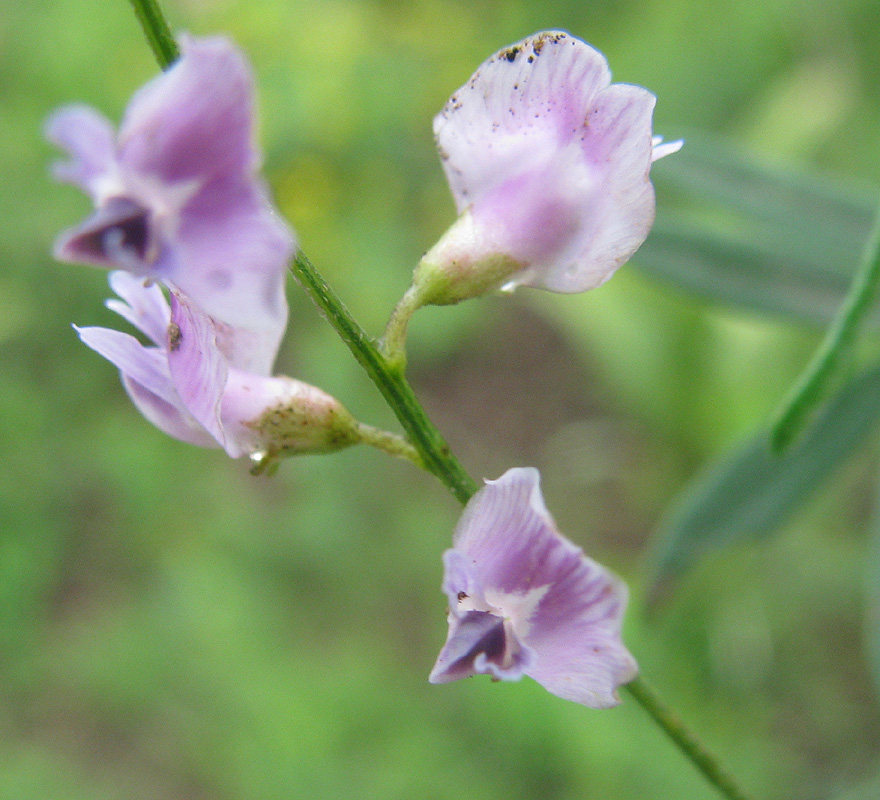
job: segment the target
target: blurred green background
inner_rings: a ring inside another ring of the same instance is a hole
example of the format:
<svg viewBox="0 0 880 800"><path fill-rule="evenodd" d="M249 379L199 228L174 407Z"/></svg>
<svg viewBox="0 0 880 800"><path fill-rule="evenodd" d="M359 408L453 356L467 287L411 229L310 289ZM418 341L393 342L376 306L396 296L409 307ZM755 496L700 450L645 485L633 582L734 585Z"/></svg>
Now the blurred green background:
<svg viewBox="0 0 880 800"><path fill-rule="evenodd" d="M41 140L41 122L57 104L83 100L118 120L132 91L156 73L156 66L125 0L1 1L0 6L0 610L0 799L5 800L266 800L300 798L567 799L711 798L715 796L628 696L616 711L592 712L549 695L534 683L498 684L476 679L433 688L425 680L446 631L440 560L460 510L434 479L367 449L287 461L273 479L250 477L246 464L171 440L145 422L130 404L112 367L80 344L69 324L119 324L102 305L109 292L102 271L52 263L53 236L88 212L86 198L46 177L53 150ZM809 355L821 331L703 301L638 272L638 258L601 289L575 298L528 292L418 313L411 334L411 377L425 404L473 475L493 478L514 464L540 467L548 505L566 534L631 582L633 597L625 637L647 677L760 798L834 798L878 774L880 714L861 643L874 447L856 457L773 539L710 557L684 579L673 597L652 616L644 612L644 562L652 530L678 492L701 467L766 419ZM604 51L618 80L645 85L659 96L654 129L671 139L695 130L715 135L764 160L880 185L880 7L875 0L662 0L595 2L168 0L165 8L175 30L229 33L251 57L257 77L267 173L283 212L295 223L303 247L367 329L378 334L418 258L452 221L453 207L431 139L431 117L490 53L539 29L565 28ZM290 282L291 326L277 369L326 388L366 422L397 429L372 386L301 291Z"/></svg>

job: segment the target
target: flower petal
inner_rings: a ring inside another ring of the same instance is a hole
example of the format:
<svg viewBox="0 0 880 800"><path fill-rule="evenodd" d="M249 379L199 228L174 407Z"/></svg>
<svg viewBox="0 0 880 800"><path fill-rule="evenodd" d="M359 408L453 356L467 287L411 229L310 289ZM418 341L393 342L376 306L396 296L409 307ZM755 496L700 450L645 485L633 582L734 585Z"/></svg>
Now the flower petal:
<svg viewBox="0 0 880 800"><path fill-rule="evenodd" d="M182 294L172 291L171 298L171 323L168 330L167 363L174 387L186 409L224 448L232 458L243 454L235 443L228 440L221 421L220 406L228 375L228 366L226 360L217 348L212 320Z"/></svg>
<svg viewBox="0 0 880 800"><path fill-rule="evenodd" d="M653 187L648 177L652 156L651 118L655 102L654 96L640 87L621 84L615 84L600 92L590 113L581 143L584 162L590 166L595 182L588 201L580 207L580 224L563 252L551 253L551 259L532 271L521 284L561 292L577 292L594 288L609 279L616 269L628 261L647 236L654 221L655 208Z"/></svg>
<svg viewBox="0 0 880 800"><path fill-rule="evenodd" d="M524 640L540 655L526 673L556 696L594 708L611 708L620 702L615 689L637 677L638 669L635 660L620 640L620 622L627 600L626 587L591 561L590 566L600 569L604 574L597 574L588 567L582 570L579 586L574 581L557 592L550 593L533 619L532 633ZM592 583L593 593L588 595L587 588ZM582 598L591 597L589 603Z"/></svg>
<svg viewBox="0 0 880 800"><path fill-rule="evenodd" d="M45 136L49 141L68 151L72 158L68 161L58 161L53 166L53 175L57 180L73 183L81 187L96 201L105 191L105 184L112 179L115 168L115 140L113 127L107 119L93 109L83 105L70 105L55 111L45 123Z"/></svg>
<svg viewBox="0 0 880 800"><path fill-rule="evenodd" d="M479 674L491 674L495 679L518 680L525 674L534 661L534 652L520 641L509 623L500 617L488 612L468 611L462 615L450 614L448 638L429 677L430 683L444 683Z"/></svg>
<svg viewBox="0 0 880 800"><path fill-rule="evenodd" d="M558 546L580 552L557 533L540 493L538 471L532 468L513 468L496 481L486 481L486 486L475 494L466 506L453 537L453 546L470 560L482 586L511 594L529 591L547 585L555 574L547 555L559 556Z"/></svg>
<svg viewBox="0 0 880 800"><path fill-rule="evenodd" d="M147 275L150 271L150 266L145 259L149 248L151 236L148 210L127 198L117 197L111 199L79 225L61 234L55 244L54 255L60 260L91 264L110 268L120 266L137 275Z"/></svg>
<svg viewBox="0 0 880 800"><path fill-rule="evenodd" d="M127 393L135 406L146 419L166 434L183 442L207 448L219 448L219 444L178 401L176 405L167 402L123 373L122 381Z"/></svg>
<svg viewBox="0 0 880 800"><path fill-rule="evenodd" d="M120 160L128 176L140 185L141 193L152 195L156 206L174 206L179 218L166 234L160 277L171 281L215 319L236 327L268 331L270 357L261 359L271 363L286 324L287 305L284 294L285 270L295 245L292 231L273 209L264 186L255 173L260 161L254 142L253 78L244 56L227 40L220 37L201 39L182 38L180 61L138 92L132 100L120 131ZM177 199L162 196L174 185L180 187Z"/></svg>
<svg viewBox="0 0 880 800"><path fill-rule="evenodd" d="M164 348L143 346L137 339L125 333L100 327L74 327L82 341L119 368L123 384L132 401L145 418L165 433L179 440L200 446L214 447L218 444L185 408L172 383Z"/></svg>
<svg viewBox="0 0 880 800"><path fill-rule="evenodd" d="M121 372L157 396L170 405L179 405L180 401L173 385L163 350L159 348L145 347L134 336L118 331L100 327L74 327L82 342L115 365Z"/></svg>
<svg viewBox="0 0 880 800"><path fill-rule="evenodd" d="M267 361L272 362L287 322L287 304L285 296L286 268L294 249L294 238L290 229L271 207L262 184L253 176L243 177L234 174L213 178L181 211L176 239L173 244L175 264L168 277L213 317L235 327L266 331L273 345L264 349L271 354Z"/></svg>
<svg viewBox="0 0 880 800"><path fill-rule="evenodd" d="M513 175L545 161L560 147L575 137L595 96L610 83L610 73L604 56L593 48L563 32L550 31L537 34L496 53L476 71L470 81L454 94L433 123L436 140L459 212Z"/></svg>
<svg viewBox="0 0 880 800"><path fill-rule="evenodd" d="M463 608L491 614L509 624L514 638L535 655L523 670L554 694L598 709L618 703L615 689L636 676L636 664L620 640L620 626L627 598L625 586L558 532L541 496L537 469L511 469L496 481L489 481L468 503L453 537L454 555L447 555L447 592L451 595L450 640L454 642L441 670L463 671L463 658L473 650L473 641L457 631ZM459 595L452 597L457 583L480 587L476 598Z"/></svg>
<svg viewBox="0 0 880 800"><path fill-rule="evenodd" d="M654 192L648 176L652 160L675 151L679 144L665 146L653 141L651 126L655 97L642 87L611 83L608 65L601 53L566 33L551 31L534 35L493 55L449 101L434 123L437 144L459 213L459 218L426 254L414 275L414 285L423 303L448 304L496 289L508 290L522 285L562 292L580 292L602 284L635 253L648 234L654 218Z"/></svg>
<svg viewBox="0 0 880 800"><path fill-rule="evenodd" d="M60 237L55 252L60 259L118 268L177 286L217 322L244 332L235 342L226 337L222 346L237 367L268 375L287 321L285 290L286 267L295 245L293 232L275 211L257 171L260 159L255 143L253 78L244 55L225 37L181 39L181 59L135 94L126 111L116 144L108 122L92 110L80 107L63 110L50 119L46 134L74 155L72 163L59 167L59 177L79 183L90 192L98 208L93 216Z"/></svg>
<svg viewBox="0 0 880 800"><path fill-rule="evenodd" d="M168 327L170 323L170 307L159 285L155 283L146 283L143 278L136 277L124 271L119 270L110 273L109 282L112 289L122 300L108 299L105 304L110 309L124 318L152 340L156 345L165 348L168 340Z"/></svg>
<svg viewBox="0 0 880 800"><path fill-rule="evenodd" d="M155 176L166 183L183 183L194 179L203 182L218 174L233 172L248 174L255 168L257 160L252 141L253 94L251 73L245 59L229 40L223 37L195 38L184 36L180 40L181 56L173 66L149 82L134 95L120 127L119 142L120 161L132 172Z"/></svg>

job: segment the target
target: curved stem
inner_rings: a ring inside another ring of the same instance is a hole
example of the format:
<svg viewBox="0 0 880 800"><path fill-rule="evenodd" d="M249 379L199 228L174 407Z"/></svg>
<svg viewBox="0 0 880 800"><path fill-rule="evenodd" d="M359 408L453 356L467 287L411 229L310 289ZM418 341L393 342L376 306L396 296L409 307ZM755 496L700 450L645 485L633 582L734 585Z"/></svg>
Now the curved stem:
<svg viewBox="0 0 880 800"><path fill-rule="evenodd" d="M323 313L376 385L400 422L410 441L418 452L426 469L440 479L460 502L465 503L479 487L455 457L439 431L429 419L405 377L402 363L391 364L353 318L341 301L324 281L301 250L295 256L291 268L297 279Z"/></svg>
<svg viewBox="0 0 880 800"><path fill-rule="evenodd" d="M412 284L395 307L388 321L381 343L381 352L386 360L392 367L404 370L406 363L406 355L405 344L408 325L413 313L423 306L423 302L420 289Z"/></svg>
<svg viewBox="0 0 880 800"><path fill-rule="evenodd" d="M730 800L749 800L749 796L740 789L730 774L723 768L718 760L684 725L678 716L662 702L656 692L641 676L623 687L643 707L674 743L721 793Z"/></svg>
<svg viewBox="0 0 880 800"><path fill-rule="evenodd" d="M838 312L818 350L784 402L771 433L771 443L775 452L783 452L791 445L803 427L810 411L820 402L827 386L848 354L854 340L876 297L880 281L880 210L878 210L873 229L863 254L861 265L854 279L844 304Z"/></svg>
<svg viewBox="0 0 880 800"><path fill-rule="evenodd" d="M179 50L166 20L156 0L130 0L150 46L161 68L165 71L179 56Z"/></svg>
<svg viewBox="0 0 880 800"><path fill-rule="evenodd" d="M410 461L420 468L425 469L424 461L418 451L407 441L399 435L379 429L364 423L358 422L358 429L362 443L372 446L392 456Z"/></svg>

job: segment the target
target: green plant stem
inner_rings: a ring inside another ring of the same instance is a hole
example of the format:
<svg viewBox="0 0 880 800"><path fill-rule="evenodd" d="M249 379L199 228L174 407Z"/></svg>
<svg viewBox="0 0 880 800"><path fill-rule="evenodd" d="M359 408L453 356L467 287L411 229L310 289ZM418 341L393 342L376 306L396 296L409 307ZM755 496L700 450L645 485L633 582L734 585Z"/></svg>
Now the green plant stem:
<svg viewBox="0 0 880 800"><path fill-rule="evenodd" d="M179 50L166 20L156 0L130 0L139 21L149 44L161 68L165 71L179 56Z"/></svg>
<svg viewBox="0 0 880 800"><path fill-rule="evenodd" d="M795 440L803 428L810 413L821 401L829 384L839 371L850 351L857 334L876 298L880 284L880 210L878 210L873 229L863 254L861 265L854 279L846 299L831 325L822 343L804 372L798 380L784 402L771 432L771 446L776 453L784 452Z"/></svg>
<svg viewBox="0 0 880 800"><path fill-rule="evenodd" d="M623 687L647 712L675 744L719 791L730 800L749 800L749 798L737 785L733 778L723 769L718 760L684 725L678 716L662 702L656 692L641 676Z"/></svg>
<svg viewBox="0 0 880 800"><path fill-rule="evenodd" d="M418 451L406 440L397 434L385 431L366 424L358 422L358 428L362 443L372 446L392 456L407 460L421 468L425 468L424 462Z"/></svg>
<svg viewBox="0 0 880 800"><path fill-rule="evenodd" d="M380 391L401 424L409 440L418 452L426 469L440 479L460 502L465 503L477 490L477 485L453 454L440 433L427 416L404 375L402 363L391 364L380 352L376 345L366 334L302 252L298 250L291 267L294 275L337 332Z"/></svg>
<svg viewBox="0 0 880 800"><path fill-rule="evenodd" d="M423 306L420 290L414 284L405 293L394 309L389 319L381 344L381 352L390 365L403 370L406 364L406 354L405 343L408 325L413 313Z"/></svg>

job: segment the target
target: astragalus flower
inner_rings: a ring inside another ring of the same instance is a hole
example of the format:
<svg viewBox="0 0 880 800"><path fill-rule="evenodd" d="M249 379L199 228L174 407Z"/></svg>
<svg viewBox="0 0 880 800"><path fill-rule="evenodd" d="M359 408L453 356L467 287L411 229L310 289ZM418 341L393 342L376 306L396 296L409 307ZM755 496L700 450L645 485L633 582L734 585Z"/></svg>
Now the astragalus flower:
<svg viewBox="0 0 880 800"><path fill-rule="evenodd" d="M97 208L92 216L59 237L54 251L58 259L126 270L136 276L172 283L215 320L251 332L249 341L239 338L240 355L274 351L286 327L285 268L294 247L293 233L273 209L257 171L261 162L255 143L253 80L245 57L226 38L181 38L181 57L173 66L140 89L130 101L117 136L108 120L91 108L73 105L56 111L47 122L46 137L69 152L71 160L54 165L56 178L78 185L89 194ZM268 363L253 363L258 370L268 369Z"/></svg>
<svg viewBox="0 0 880 800"><path fill-rule="evenodd" d="M415 273L414 288L421 305L454 303L499 288L511 289L520 285L567 293L588 290L603 283L634 254L648 234L655 216L655 197L649 174L652 161L678 150L682 142L663 144L651 134L655 96L639 86L613 83L603 54L563 31L540 32L496 53L454 94L433 122L437 145L460 216L422 260Z"/></svg>
<svg viewBox="0 0 880 800"><path fill-rule="evenodd" d="M467 505L453 537L453 548L444 554L444 588L449 600L449 635L429 678L435 684L483 673L502 680L517 680L526 674L557 696L599 709L618 704L617 687L636 678L636 662L621 642L620 627L627 600L627 587L558 532L541 496L538 470L515 467L477 492Z"/></svg>
<svg viewBox="0 0 880 800"><path fill-rule="evenodd" d="M235 364L236 330L217 323L180 291L171 291L170 306L158 284L145 285L144 280L118 270L110 275L111 286L122 300L108 300L108 306L129 321L153 343L147 346L129 334L101 327L77 328L81 340L119 368L124 386L135 405L148 420L175 439L207 447L222 447L233 458L248 454L266 465L281 456L306 452L330 452L362 441L359 424L336 399L313 386L293 379L243 370Z"/></svg>

